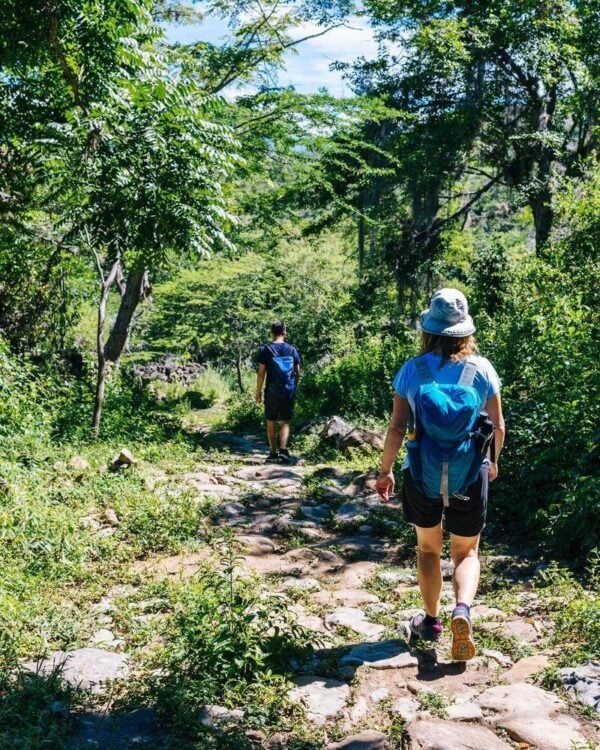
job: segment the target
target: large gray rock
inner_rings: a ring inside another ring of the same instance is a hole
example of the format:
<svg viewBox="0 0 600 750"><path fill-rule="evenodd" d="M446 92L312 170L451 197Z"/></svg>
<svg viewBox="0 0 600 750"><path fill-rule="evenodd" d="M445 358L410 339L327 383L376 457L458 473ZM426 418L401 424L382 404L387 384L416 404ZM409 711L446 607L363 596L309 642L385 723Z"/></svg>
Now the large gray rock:
<svg viewBox="0 0 600 750"><path fill-rule="evenodd" d="M584 705L589 706L600 712L600 662L591 662L577 667L570 667L559 670L559 677L565 688L573 698Z"/></svg>
<svg viewBox="0 0 600 750"><path fill-rule="evenodd" d="M386 736L379 732L371 730L367 730L358 734L352 735L338 742L334 742L327 745L325 750L384 750L386 741Z"/></svg>
<svg viewBox="0 0 600 750"><path fill-rule="evenodd" d="M326 616L325 621L326 625L330 627L342 626L347 627L355 632L368 638L375 638L381 635L385 631L385 627L368 621L364 612L357 608L343 607L338 609Z"/></svg>
<svg viewBox="0 0 600 750"><path fill-rule="evenodd" d="M351 424L347 422L339 416L334 416L326 423L321 432L321 439L330 444L339 447L339 445L344 436L350 433L355 428Z"/></svg>
<svg viewBox="0 0 600 750"><path fill-rule="evenodd" d="M416 718L420 708L420 704L412 698L408 697L404 697L395 701L390 708L391 713L400 717L407 725Z"/></svg>
<svg viewBox="0 0 600 750"><path fill-rule="evenodd" d="M350 687L345 683L335 679L311 675L307 675L296 680L297 687L290 689L289 696L291 701L303 704L306 708L308 719L316 725L322 725L329 719L338 716L345 708L350 696Z"/></svg>
<svg viewBox="0 0 600 750"><path fill-rule="evenodd" d="M375 669L393 669L411 666L418 666L418 659L410 654L405 642L400 640L388 640L383 642L360 644L352 648L341 660L341 665L359 666L363 665Z"/></svg>
<svg viewBox="0 0 600 750"><path fill-rule="evenodd" d="M512 746L500 738L488 728L482 726L431 718L413 721L408 726L407 731L411 741L411 750L512 750Z"/></svg>
<svg viewBox="0 0 600 750"><path fill-rule="evenodd" d="M89 690L93 693L101 693L109 681L127 676L129 672L128 657L123 654L111 652L97 648L83 648L71 652L57 651L52 653L49 657L38 662L28 662L24 664L24 669L37 673L48 675L58 670L64 682L75 688Z"/></svg>
<svg viewBox="0 0 600 750"><path fill-rule="evenodd" d="M566 704L556 696L540 688L527 683L514 683L490 688L477 697L474 702L483 709L486 722L495 727L504 729L514 741L526 743L540 750L570 750L574 744L585 742L585 738L581 732L578 721L566 714Z"/></svg>
<svg viewBox="0 0 600 750"><path fill-rule="evenodd" d="M327 504L320 504L322 505L310 506L301 506L300 509L301 514L308 520L320 523L328 516L330 509Z"/></svg>
<svg viewBox="0 0 600 750"><path fill-rule="evenodd" d="M128 448L122 448L112 459L110 465L110 470L115 471L137 464L137 460Z"/></svg>
<svg viewBox="0 0 600 750"><path fill-rule="evenodd" d="M379 451L383 450L385 439L385 433L377 431L355 428L340 439L339 447L344 451L351 447L358 447L369 446Z"/></svg>
<svg viewBox="0 0 600 750"><path fill-rule="evenodd" d="M364 505L354 502L347 502L340 506L334 515L333 521L337 524L353 523L361 522L367 519L368 510Z"/></svg>
<svg viewBox="0 0 600 750"><path fill-rule="evenodd" d="M214 729L230 724L240 724L244 718L244 711L241 709L231 709L218 705L206 705L199 713L197 718L200 723L209 728Z"/></svg>

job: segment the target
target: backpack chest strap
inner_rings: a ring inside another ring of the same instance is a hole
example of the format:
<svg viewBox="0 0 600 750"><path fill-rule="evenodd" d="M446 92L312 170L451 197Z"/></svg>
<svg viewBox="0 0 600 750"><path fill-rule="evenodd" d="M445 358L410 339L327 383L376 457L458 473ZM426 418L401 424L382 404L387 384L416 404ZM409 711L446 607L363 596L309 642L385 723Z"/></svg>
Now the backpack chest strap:
<svg viewBox="0 0 600 750"><path fill-rule="evenodd" d="M423 385L433 382L433 378L429 367L426 361L421 357L416 357L413 361L419 380L420 384Z"/></svg>
<svg viewBox="0 0 600 750"><path fill-rule="evenodd" d="M467 386L472 386L477 372L477 365L472 360L467 360L464 365L462 372L458 381L458 385Z"/></svg>

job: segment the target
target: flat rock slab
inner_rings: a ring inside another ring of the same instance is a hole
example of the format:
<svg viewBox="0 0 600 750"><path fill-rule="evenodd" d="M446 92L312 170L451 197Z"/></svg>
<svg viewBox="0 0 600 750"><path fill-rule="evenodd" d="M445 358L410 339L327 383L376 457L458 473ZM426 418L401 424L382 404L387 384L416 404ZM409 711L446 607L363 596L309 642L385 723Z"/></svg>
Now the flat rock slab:
<svg viewBox="0 0 600 750"><path fill-rule="evenodd" d="M451 704L446 710L447 718L454 721L477 721L482 719L483 715L481 707L477 704L470 702Z"/></svg>
<svg viewBox="0 0 600 750"><path fill-rule="evenodd" d="M284 591L289 591L312 592L317 591L321 588L319 582L313 578L302 578L288 577L283 580L279 586L279 590Z"/></svg>
<svg viewBox="0 0 600 750"><path fill-rule="evenodd" d="M338 742L331 743L326 746L325 750L384 750L386 746L386 736L382 733L371 730L367 730L358 734L352 735Z"/></svg>
<svg viewBox="0 0 600 750"><path fill-rule="evenodd" d="M262 535L240 535L236 536L236 540L244 546L244 551L251 555L260 556L274 553L276 549L275 545L271 539Z"/></svg>
<svg viewBox="0 0 600 750"><path fill-rule="evenodd" d="M377 569L377 564L371 561L359 561L347 564L344 569L339 582L340 588L357 588L361 586L369 579L373 576Z"/></svg>
<svg viewBox="0 0 600 750"><path fill-rule="evenodd" d="M292 480L295 483L300 483L303 479L304 474L296 469L275 465L264 465L262 466L248 466L233 473L234 477L250 482L268 482L279 483Z"/></svg>
<svg viewBox="0 0 600 750"><path fill-rule="evenodd" d="M532 656L525 657L516 662L504 676L504 681L508 683L514 683L523 682L527 680L537 673L547 668L550 664L550 658L545 655L540 654Z"/></svg>
<svg viewBox="0 0 600 750"><path fill-rule="evenodd" d="M570 750L575 743L585 743L585 738L581 732L579 722L566 714L566 704L555 695L528 683L514 683L510 685L496 686L485 691L474 700L483 709L486 722L504 729L514 741L526 743L540 750Z"/></svg>
<svg viewBox="0 0 600 750"><path fill-rule="evenodd" d="M412 750L512 750L512 745L499 738L493 731L486 727L455 722L438 719L424 719L411 722L408 726L407 731L410 737Z"/></svg>
<svg viewBox="0 0 600 750"><path fill-rule="evenodd" d="M189 577L195 574L203 562L207 560L210 556L209 550L204 550L198 553L184 554L174 555L169 557L137 561L133 563L133 569L135 573L148 573L160 576L179 576L183 578Z"/></svg>
<svg viewBox="0 0 600 750"><path fill-rule="evenodd" d="M377 596L361 589L341 589L333 591L326 590L316 593L310 598L316 603L326 605L338 602L348 606L353 607L362 605L378 603L379 599Z"/></svg>
<svg viewBox="0 0 600 750"><path fill-rule="evenodd" d="M404 697L395 701L390 708L391 713L399 716L407 724L413 721L416 717L420 709L420 704L412 698L408 697Z"/></svg>
<svg viewBox="0 0 600 750"><path fill-rule="evenodd" d="M409 653L407 645L403 640L391 640L375 643L367 643L354 646L341 660L341 665L359 666L363 665L375 669L394 669L412 666L418 666L418 659Z"/></svg>
<svg viewBox="0 0 600 750"><path fill-rule="evenodd" d="M101 693L109 681L125 677L129 674L128 657L123 654L111 652L97 648L83 648L71 652L57 651L52 653L49 657L38 662L28 662L24 664L24 668L32 672L47 675L59 670L63 681L74 688L88 690L94 693Z"/></svg>
<svg viewBox="0 0 600 750"><path fill-rule="evenodd" d="M343 626L348 628L359 634L369 638L375 638L381 635L385 630L385 626L374 623L368 621L364 612L357 608L343 607L338 609L326 616L325 621L326 625L330 627Z"/></svg>
<svg viewBox="0 0 600 750"><path fill-rule="evenodd" d="M307 675L296 680L297 687L289 691L289 699L302 704L306 707L308 719L315 724L322 725L329 719L338 716L345 708L350 696L350 687L345 683L335 679L312 675Z"/></svg>

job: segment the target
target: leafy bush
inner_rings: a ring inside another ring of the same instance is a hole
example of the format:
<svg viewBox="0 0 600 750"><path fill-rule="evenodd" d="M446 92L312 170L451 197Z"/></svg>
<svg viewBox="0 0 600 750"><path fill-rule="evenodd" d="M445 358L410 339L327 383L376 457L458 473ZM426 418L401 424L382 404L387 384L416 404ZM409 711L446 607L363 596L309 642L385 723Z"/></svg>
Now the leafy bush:
<svg viewBox="0 0 600 750"><path fill-rule="evenodd" d="M514 273L509 291L503 297L501 310L484 325L483 336L485 344L505 384L503 392L507 419L507 445L501 461L501 480L496 488L501 498L491 506L496 519L520 529L529 538L542 544L546 550L570 560L583 560L589 551L600 543L598 462L600 435L597 418L600 407L600 383L597 366L597 353L600 349L600 223L597 210L600 199L600 181L588 196L579 197L565 219L567 225L561 237L547 251L545 259L532 259L521 263Z"/></svg>
<svg viewBox="0 0 600 750"><path fill-rule="evenodd" d="M352 416L368 415L381 417L391 412L392 398L392 381L398 369L408 358L416 353L416 345L407 330L396 336L386 335L375 336L362 341L332 361L307 373L301 384L299 392L299 412L302 417L309 419L319 416L337 414Z"/></svg>
<svg viewBox="0 0 600 750"><path fill-rule="evenodd" d="M218 567L206 566L182 592L167 630L165 647L160 660L163 672L156 687L163 708L177 713L188 707L204 703L247 704L247 693L258 685L282 682L274 670L287 674L290 658L308 654L312 637L296 624L289 612L285 598L257 584L256 580L240 574L236 543L232 536L227 536L218 543L222 563Z"/></svg>

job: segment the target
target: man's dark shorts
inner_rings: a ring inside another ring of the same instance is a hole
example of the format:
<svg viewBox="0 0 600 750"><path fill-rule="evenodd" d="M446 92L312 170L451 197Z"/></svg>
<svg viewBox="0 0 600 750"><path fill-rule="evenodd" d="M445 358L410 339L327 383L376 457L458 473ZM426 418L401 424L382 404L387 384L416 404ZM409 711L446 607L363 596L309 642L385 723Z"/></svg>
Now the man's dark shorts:
<svg viewBox="0 0 600 750"><path fill-rule="evenodd" d="M407 468L403 473L402 501L405 518L417 527L430 528L437 526L445 514L445 529L452 534L468 537L478 535L485 526L488 498L489 476L489 468L486 463L480 470L479 478L467 490L468 500L453 496L449 500L450 506L444 510L442 499L432 499L422 494L415 484Z"/></svg>
<svg viewBox="0 0 600 750"><path fill-rule="evenodd" d="M291 398L272 391L267 387L264 397L265 415L267 421L281 421L290 422L293 416L295 397Z"/></svg>

